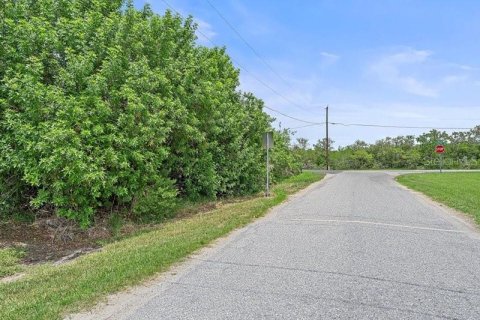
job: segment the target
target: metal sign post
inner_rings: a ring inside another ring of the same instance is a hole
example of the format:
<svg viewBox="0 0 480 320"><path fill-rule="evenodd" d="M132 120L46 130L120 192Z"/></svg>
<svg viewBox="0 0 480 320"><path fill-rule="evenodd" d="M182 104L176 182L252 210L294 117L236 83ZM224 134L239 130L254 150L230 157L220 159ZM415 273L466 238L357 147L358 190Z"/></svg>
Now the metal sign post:
<svg viewBox="0 0 480 320"><path fill-rule="evenodd" d="M273 133L271 132L266 132L263 137L263 145L265 149L266 147L266 191L265 195L266 197L270 196L270 174L269 153L269 149L273 147Z"/></svg>
<svg viewBox="0 0 480 320"><path fill-rule="evenodd" d="M442 173L443 161L443 155L445 151L445 149L444 145L440 144L437 144L435 148L435 152L438 154L439 154L440 159L439 164L440 169L440 173Z"/></svg>
<svg viewBox="0 0 480 320"><path fill-rule="evenodd" d="M269 146L269 139L268 133L266 137L267 141L266 156L266 197L270 196L269 183L269 178L270 180L269 173L269 149L268 144Z"/></svg>

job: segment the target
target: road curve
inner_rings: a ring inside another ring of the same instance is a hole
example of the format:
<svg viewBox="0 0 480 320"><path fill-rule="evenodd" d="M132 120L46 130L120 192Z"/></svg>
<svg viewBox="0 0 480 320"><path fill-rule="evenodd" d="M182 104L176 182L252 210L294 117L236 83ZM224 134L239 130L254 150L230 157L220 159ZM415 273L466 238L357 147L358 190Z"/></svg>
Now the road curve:
<svg viewBox="0 0 480 320"><path fill-rule="evenodd" d="M74 319L480 319L480 237L478 232L441 207L407 190L396 183L390 174L379 172L344 172L332 176L274 210L268 216L233 234L213 247L193 257L175 271L147 285L111 298L108 304L91 312L75 316Z"/></svg>

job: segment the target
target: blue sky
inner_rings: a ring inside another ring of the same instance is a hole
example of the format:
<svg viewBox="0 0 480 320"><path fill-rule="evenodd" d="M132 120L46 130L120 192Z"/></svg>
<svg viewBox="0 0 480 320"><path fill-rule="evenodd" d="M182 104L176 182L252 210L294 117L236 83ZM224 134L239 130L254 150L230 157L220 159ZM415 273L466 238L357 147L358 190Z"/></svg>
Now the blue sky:
<svg viewBox="0 0 480 320"><path fill-rule="evenodd" d="M252 92L265 101L267 105L295 117L317 122L324 122L324 105L330 105L330 120L334 122L437 127L472 127L480 123L480 1L476 0L375 0L272 1L260 0L210 0L229 21L277 73L272 72L238 37L209 5L206 0L167 0L175 9L186 15L191 14L199 25L200 30L219 46L226 46L228 53L248 71L241 73L241 89ZM369 142L388 136L418 134L428 130L331 126L330 132L336 146L349 144L359 139ZM310 127L297 130L296 137L306 137L312 143L324 136L324 127ZM148 2L157 13L163 13L167 7L162 0L145 1L139 0L134 3L139 7ZM299 127L303 124L266 110L284 127ZM261 84L248 73L253 74L282 94L286 100ZM199 34L199 44L212 46ZM294 105L287 100L296 102L300 107Z"/></svg>

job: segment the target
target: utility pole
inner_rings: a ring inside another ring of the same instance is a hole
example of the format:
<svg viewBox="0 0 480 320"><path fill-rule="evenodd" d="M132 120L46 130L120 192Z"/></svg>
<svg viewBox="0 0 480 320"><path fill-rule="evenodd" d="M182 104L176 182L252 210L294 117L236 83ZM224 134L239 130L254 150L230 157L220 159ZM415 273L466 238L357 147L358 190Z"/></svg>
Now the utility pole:
<svg viewBox="0 0 480 320"><path fill-rule="evenodd" d="M266 197L269 197L270 195L270 190L269 186L270 182L269 171L269 156L270 140L270 136L267 132L266 137L266 193Z"/></svg>
<svg viewBox="0 0 480 320"><path fill-rule="evenodd" d="M326 169L328 172L329 168L329 122L328 118L329 114L329 106L327 105L326 109L325 107L326 113L326 138L325 145L326 163Z"/></svg>

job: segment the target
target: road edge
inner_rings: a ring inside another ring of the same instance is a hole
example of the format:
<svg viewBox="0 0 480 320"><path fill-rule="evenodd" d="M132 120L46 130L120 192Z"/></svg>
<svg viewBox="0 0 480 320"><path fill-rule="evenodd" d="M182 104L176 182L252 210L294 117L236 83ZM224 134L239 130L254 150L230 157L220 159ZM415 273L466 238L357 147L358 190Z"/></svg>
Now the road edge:
<svg viewBox="0 0 480 320"><path fill-rule="evenodd" d="M464 227L468 230L474 232L480 237L480 225L477 224L472 217L470 217L467 213L460 211L440 202L436 201L432 198L425 194L419 191L410 188L404 185L397 181L396 177L401 176L401 174L392 176L392 180L401 188L410 192L417 198L422 201L439 209L448 217L452 219L459 224Z"/></svg>
<svg viewBox="0 0 480 320"><path fill-rule="evenodd" d="M175 263L167 270L157 274L150 279L119 292L108 295L99 302L90 308L77 313L69 314L64 317L65 320L88 320L125 319L140 307L146 304L150 299L167 290L176 279L183 274L187 273L200 263L218 250L222 249L241 235L253 229L260 223L271 219L275 217L276 213L286 206L293 200L304 196L314 189L320 187L335 176L334 174L326 174L321 180L313 183L293 194L289 195L282 203L267 210L265 214L243 227L236 229L225 235L216 239L211 243L188 256ZM120 318L117 316L121 314Z"/></svg>

